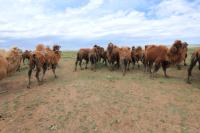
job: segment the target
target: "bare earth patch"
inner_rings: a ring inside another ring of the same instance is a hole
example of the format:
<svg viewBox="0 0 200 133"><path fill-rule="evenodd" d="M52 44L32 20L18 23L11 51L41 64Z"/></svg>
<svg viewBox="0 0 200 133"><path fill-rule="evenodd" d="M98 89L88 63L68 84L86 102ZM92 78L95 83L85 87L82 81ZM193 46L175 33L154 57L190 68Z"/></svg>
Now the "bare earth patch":
<svg viewBox="0 0 200 133"><path fill-rule="evenodd" d="M174 68L169 68L168 73L171 77L168 79L164 78L162 71L160 70L155 79L150 78L148 74L143 72L142 67L131 70L124 78L120 70L112 72L102 66L95 72L88 70L73 72L74 66L74 59L63 58L57 70L58 79L54 79L51 71L48 71L43 85L38 86L34 77L32 77L32 85L31 89L26 89L27 81L27 69L23 69L20 73L18 72L0 82L0 91L7 91L4 93L0 94L0 132L5 133L44 133L46 132L67 133L139 133L199 133L200 129L200 79L199 72L196 67L193 72L193 84L189 85L185 82L186 76L186 66L179 71Z"/></svg>

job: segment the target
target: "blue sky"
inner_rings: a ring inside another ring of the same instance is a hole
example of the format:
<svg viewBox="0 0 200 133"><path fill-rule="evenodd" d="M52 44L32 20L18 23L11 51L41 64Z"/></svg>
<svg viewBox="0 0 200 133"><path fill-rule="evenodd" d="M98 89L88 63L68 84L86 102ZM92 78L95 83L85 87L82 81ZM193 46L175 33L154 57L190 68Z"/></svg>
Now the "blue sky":
<svg viewBox="0 0 200 133"><path fill-rule="evenodd" d="M54 0L56 1L48 0L0 0L0 48L9 48L13 46L17 46L23 49L34 49L35 45L39 43L43 43L47 45L52 45L56 43L61 45L64 50L75 50L84 47L91 47L95 44L103 45L105 48L109 41L121 46L143 45L148 44L171 44L174 40L179 39L186 41L190 44L200 44L200 0Z"/></svg>

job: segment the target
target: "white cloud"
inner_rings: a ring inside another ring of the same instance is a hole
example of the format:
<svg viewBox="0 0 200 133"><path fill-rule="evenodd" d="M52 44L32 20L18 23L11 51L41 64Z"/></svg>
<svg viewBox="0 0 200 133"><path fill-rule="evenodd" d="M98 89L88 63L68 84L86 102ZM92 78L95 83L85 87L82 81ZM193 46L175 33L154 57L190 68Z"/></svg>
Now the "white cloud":
<svg viewBox="0 0 200 133"><path fill-rule="evenodd" d="M66 16L79 15L84 15L89 13L98 8L103 4L103 0L90 0L88 4L80 8L66 8L65 13Z"/></svg>
<svg viewBox="0 0 200 133"><path fill-rule="evenodd" d="M162 17L170 17L172 15L183 15L196 13L198 13L196 12L200 10L200 7L198 3L196 2L198 1L189 2L185 0L166 0L162 2L156 6L152 8L152 13L155 13L157 16Z"/></svg>
<svg viewBox="0 0 200 133"><path fill-rule="evenodd" d="M160 38L168 38L172 39L188 37L199 37L200 29L200 7L196 1L190 2L183 0L169 0L163 1L157 5L154 5L149 12L144 12L133 9L130 11L120 9L116 12L112 12L112 7L110 7L110 10L104 9L102 5L105 1L101 0L91 0L84 6L77 8L67 8L61 12L62 11L57 12L57 11L52 12L46 5L47 0L41 0L37 1L31 0L8 0L6 1L0 0L0 37L3 38L9 37L16 38L34 38L44 36L61 36L66 39L79 38L88 39L99 38L107 36L117 35L125 37ZM149 18L145 15L150 15L153 16Z"/></svg>

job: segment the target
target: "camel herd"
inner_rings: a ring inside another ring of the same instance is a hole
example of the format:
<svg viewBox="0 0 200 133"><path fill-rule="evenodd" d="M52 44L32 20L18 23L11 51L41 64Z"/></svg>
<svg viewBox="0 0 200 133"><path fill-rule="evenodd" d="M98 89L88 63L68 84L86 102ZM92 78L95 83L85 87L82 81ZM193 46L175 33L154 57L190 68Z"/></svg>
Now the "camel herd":
<svg viewBox="0 0 200 133"><path fill-rule="evenodd" d="M11 49L8 51L1 50L0 53L0 80L13 73L13 72L20 71L20 66L22 61L25 62L25 58L29 60L28 79L28 84L27 88L30 88L31 82L31 76L34 69L36 72L36 78L38 82L38 84L41 84L43 81L44 76L47 70L51 68L55 78L57 77L55 72L56 68L57 65L61 57L60 45L54 45L52 49L42 44L38 44L35 50L33 51L29 51L27 50L23 52L18 48L15 47ZM40 80L39 76L41 69L42 71L42 79Z"/></svg>
<svg viewBox="0 0 200 133"><path fill-rule="evenodd" d="M172 65L176 65L180 70L180 63L184 62L184 65L186 65L186 61L188 49L188 44L180 40L176 40L169 48L163 45L146 45L144 49L141 47L119 47L111 43L108 44L107 49L97 45L94 45L93 48L83 48L78 51L76 58L74 71L77 71L77 65L79 64L81 70L83 70L82 63L85 59L85 69L87 69L90 62L90 69L96 71L97 67L97 63L102 63L106 65L110 70L121 69L124 76L130 69L130 65L134 69L136 63L139 68L142 63L144 67L144 72L149 72L152 77L154 77L155 73L162 67L165 77L168 77L166 70ZM47 70L51 69L53 73L55 78L58 78L55 71L61 57L60 45L55 45L51 48L48 47L42 44L38 44L34 51L23 51L16 47L13 48L7 51L3 50L0 50L0 80L17 71L20 71L20 66L22 61L24 63L26 59L29 60L28 79L28 83L27 88L30 88L31 82L31 75L34 70L36 74L35 76L37 80L38 84L41 84ZM191 61L188 70L187 82L191 84L191 75L193 67L195 66L198 61L199 65L199 71L200 69L200 48L197 48L195 52L192 55ZM40 80L40 73L42 70L42 75Z"/></svg>
<svg viewBox="0 0 200 133"><path fill-rule="evenodd" d="M78 51L75 64L75 68L74 71L77 71L77 65L79 64L81 70L83 70L82 63L84 59L86 63L85 68L86 70L88 68L88 64L90 61L91 65L91 69L95 71L96 71L96 67L97 63L102 61L100 60L102 60L105 65L109 64L110 65L108 67L112 70L121 68L124 76L128 70L130 70L131 63L133 68L137 62L138 67L140 67L140 62L142 63L144 67L144 71L150 73L153 78L155 74L161 67L162 67L164 74L165 77L168 77L166 70L172 65L176 65L179 70L180 68L180 63L184 62L185 67L187 65L186 61L188 49L188 44L185 42L180 41L182 40L176 40L169 49L167 46L161 45L146 45L144 49L143 50L140 46L136 48L133 46L132 48L128 47L117 47L119 46L112 44L114 43L109 43L106 50L102 47L94 44L93 48L83 48ZM198 61L200 64L200 49L198 49L193 53L190 65L188 69L188 78L187 82L190 83L191 77L191 72L193 68L196 64ZM200 70L200 65L199 68ZM153 67L153 72L152 70Z"/></svg>

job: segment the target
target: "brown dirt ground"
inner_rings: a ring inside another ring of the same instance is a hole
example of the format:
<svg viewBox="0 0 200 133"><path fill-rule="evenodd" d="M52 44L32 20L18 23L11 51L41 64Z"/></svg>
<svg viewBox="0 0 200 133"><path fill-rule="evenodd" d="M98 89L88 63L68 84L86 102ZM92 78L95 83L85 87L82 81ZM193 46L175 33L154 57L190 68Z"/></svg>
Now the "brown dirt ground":
<svg viewBox="0 0 200 133"><path fill-rule="evenodd" d="M44 133L48 132L61 133L143 133L199 133L200 129L200 77L197 68L193 71L193 84L190 85L185 82L186 76L186 67L179 71L175 68L169 68L168 73L171 77L167 79L163 76L162 70L160 70L155 79L150 78L149 75L142 72L142 68L136 68L127 73L124 78L120 70L112 72L104 67L99 67L96 72L88 70L73 72L74 63L74 59L62 59L57 70L58 79L54 79L51 71L47 71L46 79L43 85L38 86L33 75L31 89L26 89L27 81L27 70L25 67L20 73L18 72L0 82L0 92L6 91L0 95L0 133Z"/></svg>

